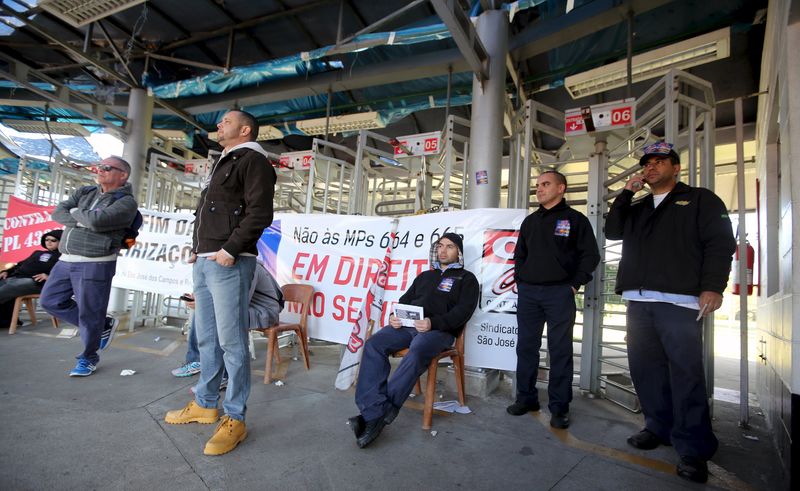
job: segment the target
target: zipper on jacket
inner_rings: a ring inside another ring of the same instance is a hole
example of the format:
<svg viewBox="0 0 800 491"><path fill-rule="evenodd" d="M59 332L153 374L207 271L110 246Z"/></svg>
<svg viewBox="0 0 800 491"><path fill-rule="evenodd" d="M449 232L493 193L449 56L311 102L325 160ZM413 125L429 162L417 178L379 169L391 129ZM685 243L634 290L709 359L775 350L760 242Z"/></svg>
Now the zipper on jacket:
<svg viewBox="0 0 800 491"><path fill-rule="evenodd" d="M199 249L200 241L200 233L202 225L202 221L201 219L202 215L202 211L205 205L208 194L208 189L211 185L211 183L213 176L220 164L222 157L214 166L210 175L208 179L208 183L205 194L204 194L199 208L200 212L197 216L197 220L198 224L197 229L197 243L195 247Z"/></svg>

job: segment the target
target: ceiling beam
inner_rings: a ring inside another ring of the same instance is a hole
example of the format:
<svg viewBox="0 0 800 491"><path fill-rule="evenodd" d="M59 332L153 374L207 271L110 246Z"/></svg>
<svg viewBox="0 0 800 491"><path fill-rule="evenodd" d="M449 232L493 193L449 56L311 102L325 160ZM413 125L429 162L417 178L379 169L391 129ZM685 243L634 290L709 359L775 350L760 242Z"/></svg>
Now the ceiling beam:
<svg viewBox="0 0 800 491"><path fill-rule="evenodd" d="M146 7L152 10L163 19L177 30L184 36L191 36L191 32L189 31L172 19L172 17L166 14L161 8L157 6L155 2L148 2ZM204 43L198 43L197 48L215 65L222 65L222 60L210 49Z"/></svg>
<svg viewBox="0 0 800 491"><path fill-rule="evenodd" d="M430 0L437 14L447 27L460 51L480 82L484 82L489 79L489 56L478 35L476 30L469 17L461 8L456 0Z"/></svg>
<svg viewBox="0 0 800 491"><path fill-rule="evenodd" d="M211 0L211 4L227 18L231 22L235 25L241 23L241 20L233 15L224 8L223 1L217 0ZM226 61L226 71L230 69L232 65L232 52L236 34L235 29L229 30L227 35L228 39L228 47ZM266 56L272 57L271 51L256 37L251 34L248 28L242 28L246 35L248 35L256 47Z"/></svg>
<svg viewBox="0 0 800 491"><path fill-rule="evenodd" d="M5 55L0 55L0 58L8 64L8 69L0 70L0 77L16 83L45 100L57 106L66 108L75 112L106 127L122 133L129 131L129 126L127 118L121 114L108 109L106 105L90 96L73 90L54 79L38 71L33 68ZM54 86L55 92L50 92L36 87L33 82L43 82ZM124 124L122 128L106 119L107 114L119 120ZM89 106L89 110L84 109L85 105Z"/></svg>
<svg viewBox="0 0 800 491"><path fill-rule="evenodd" d="M318 1L297 7L288 10L257 17L243 21L233 25L224 27L207 32L195 34L189 38L172 42L161 47L158 51L169 51L184 46L194 44L198 42L229 35L229 31L234 30L238 30L256 26L272 20L298 14L305 11L313 9L338 0L318 0Z"/></svg>
<svg viewBox="0 0 800 491"><path fill-rule="evenodd" d="M453 73L468 72L470 68L456 48L433 53L349 69L326 72L299 79L278 80L227 93L174 101L176 105L192 114L197 114L228 109L233 106L243 107L270 102L282 101L299 97L327 92L329 84L333 93L442 75L447 75L449 66L453 67Z"/></svg>
<svg viewBox="0 0 800 491"><path fill-rule="evenodd" d="M34 24L28 19L2 4L0 4L0 9L5 15L13 17L25 23L26 27L37 35L52 43L57 44L78 61L83 61L106 74L110 78L119 82L129 89L133 86L113 68L100 61L91 58L85 54L64 42L59 40ZM187 123L199 129L204 129L192 116L176 107L170 102L163 101L154 97L154 103L172 112Z"/></svg>
<svg viewBox="0 0 800 491"><path fill-rule="evenodd" d="M590 34L626 21L630 10L638 15L669 3L673 0L629 0L623 2L619 0L594 0L574 9L564 15L549 19L540 19L530 24L512 38L509 42L509 50L515 62L519 62L547 52L570 42L584 37Z"/></svg>

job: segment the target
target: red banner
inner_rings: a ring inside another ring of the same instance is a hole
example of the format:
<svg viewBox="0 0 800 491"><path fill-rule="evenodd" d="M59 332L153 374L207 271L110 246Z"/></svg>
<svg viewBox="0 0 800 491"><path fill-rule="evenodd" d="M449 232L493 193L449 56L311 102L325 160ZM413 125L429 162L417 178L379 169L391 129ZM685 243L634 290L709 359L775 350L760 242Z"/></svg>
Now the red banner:
<svg viewBox="0 0 800 491"><path fill-rule="evenodd" d="M9 199L8 209L3 224L2 247L0 247L0 264L18 262L28 257L33 251L41 249L41 237L45 232L55 229L61 229L62 225L52 220L51 213L56 206L45 206L37 205L12 196Z"/></svg>

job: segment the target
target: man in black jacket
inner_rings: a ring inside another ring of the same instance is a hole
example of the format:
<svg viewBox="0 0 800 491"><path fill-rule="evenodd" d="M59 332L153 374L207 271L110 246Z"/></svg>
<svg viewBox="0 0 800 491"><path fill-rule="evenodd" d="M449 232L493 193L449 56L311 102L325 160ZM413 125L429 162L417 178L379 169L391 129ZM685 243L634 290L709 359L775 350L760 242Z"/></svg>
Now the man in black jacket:
<svg viewBox="0 0 800 491"><path fill-rule="evenodd" d="M399 303L422 307L425 318L414 321L414 327L404 327L399 319L393 315L389 318L389 324L368 339L365 346L356 388L355 401L360 411L359 415L349 419L356 437L358 446L364 448L377 438L384 426L391 423L408 397L420 375L426 370L432 358L451 346L473 313L478 303L479 289L477 280L473 273L464 269L462 237L453 233L446 233L431 247L431 270L422 273L415 279L410 287L399 299ZM387 381L391 367L388 359L394 352L409 348L391 379Z"/></svg>
<svg viewBox="0 0 800 491"><path fill-rule="evenodd" d="M537 179L537 197L540 207L523 221L514 254L516 283L518 290L517 320L518 326L516 383L517 387L516 401L506 409L508 413L517 416L540 409L536 384L538 372L543 328L546 322L550 367L548 393L551 426L563 429L569 426L569 404L572 398L573 360L573 328L576 314L575 295L580 288L592 279L592 274L600 259L593 229L585 216L567 205L564 197L568 182L563 174L550 170L542 173Z"/></svg>
<svg viewBox="0 0 800 491"><path fill-rule="evenodd" d="M167 412L164 421L169 424L201 423L208 424L217 422L219 393L224 371L228 373L228 385L223 403L224 415L204 450L205 455L221 455L234 449L248 435L244 421L250 387L250 362L248 342L248 314L249 294L254 275L257 254L256 243L273 218L273 199L276 174L263 149L256 141L259 128L253 116L243 111L233 110L226 113L218 124L218 140L224 149L206 181L195 214L192 257L194 297L196 302L195 325L202 369L193 400L182 409Z"/></svg>
<svg viewBox="0 0 800 491"><path fill-rule="evenodd" d="M40 293L47 278L60 256L58 249L59 242L63 231L58 229L43 233L41 240L41 244L44 250L33 252L30 256L14 266L0 273L0 326L8 326L12 317L14 301L17 297Z"/></svg>
<svg viewBox="0 0 800 491"><path fill-rule="evenodd" d="M676 472L683 478L698 482L707 481L707 462L718 448L718 441L712 432L702 359L702 318L720 308L736 243L724 203L711 191L677 182L680 171L679 157L670 143L658 142L645 148L640 163L644 175L633 175L612 205L607 218L605 233L608 239L622 239L622 253L615 290L627 301L627 338L629 367L645 419L645 429L627 439L630 446L647 450L671 443L680 457ZM634 203L631 199L645 183L652 193Z"/></svg>

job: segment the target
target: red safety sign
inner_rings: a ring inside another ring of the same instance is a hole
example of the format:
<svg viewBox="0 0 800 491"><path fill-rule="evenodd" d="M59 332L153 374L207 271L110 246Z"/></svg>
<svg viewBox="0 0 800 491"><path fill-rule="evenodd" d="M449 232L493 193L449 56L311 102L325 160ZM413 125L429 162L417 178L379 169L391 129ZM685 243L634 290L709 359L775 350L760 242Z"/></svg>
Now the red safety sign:
<svg viewBox="0 0 800 491"><path fill-rule="evenodd" d="M576 136L599 131L608 131L635 126L635 99L624 100L565 110L565 137Z"/></svg>

